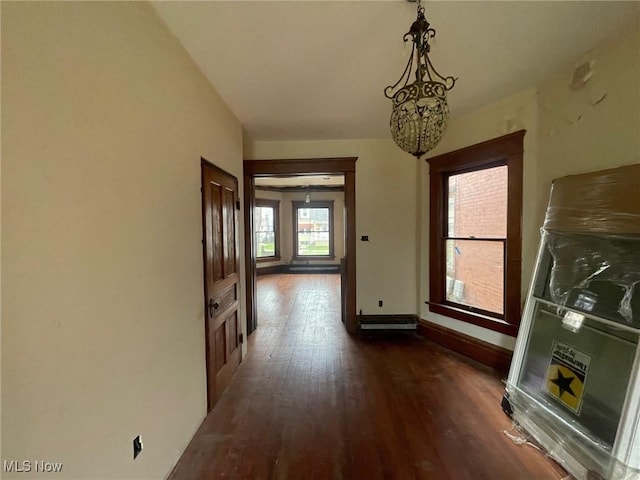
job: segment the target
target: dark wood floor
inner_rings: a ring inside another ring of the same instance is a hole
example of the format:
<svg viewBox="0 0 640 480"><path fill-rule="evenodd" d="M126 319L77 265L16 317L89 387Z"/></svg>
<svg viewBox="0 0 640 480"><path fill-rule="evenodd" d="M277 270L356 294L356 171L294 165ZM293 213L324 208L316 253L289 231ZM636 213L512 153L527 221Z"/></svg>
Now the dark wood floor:
<svg viewBox="0 0 640 480"><path fill-rule="evenodd" d="M566 476L563 470L540 452L530 447L516 445L502 432L512 426L499 407L502 389L499 377L491 370L417 337L362 339L349 336L341 324L339 312L339 275L269 275L258 278L259 328L249 339L249 353L214 409L206 419L171 475L170 479L325 479L544 480L560 479Z"/></svg>

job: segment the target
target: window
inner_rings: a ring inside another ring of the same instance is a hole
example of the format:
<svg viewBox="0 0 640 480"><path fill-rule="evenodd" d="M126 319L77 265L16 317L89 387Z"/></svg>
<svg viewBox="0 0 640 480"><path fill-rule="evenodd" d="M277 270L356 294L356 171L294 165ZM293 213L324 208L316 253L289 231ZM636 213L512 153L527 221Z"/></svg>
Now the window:
<svg viewBox="0 0 640 480"><path fill-rule="evenodd" d="M428 159L430 166L430 251L429 261L430 281L428 305L431 311L507 334L515 335L520 321L521 249L522 175L523 138L525 131L520 131L493 140Z"/></svg>
<svg viewBox="0 0 640 480"><path fill-rule="evenodd" d="M292 202L293 210L294 257L297 259L306 259L315 258L332 259L334 255L333 250L333 201L318 201L308 203L296 201Z"/></svg>
<svg viewBox="0 0 640 480"><path fill-rule="evenodd" d="M256 241L256 256L258 261L272 261L280 259L279 246L279 201L273 200L256 199L256 205L254 213L254 218Z"/></svg>

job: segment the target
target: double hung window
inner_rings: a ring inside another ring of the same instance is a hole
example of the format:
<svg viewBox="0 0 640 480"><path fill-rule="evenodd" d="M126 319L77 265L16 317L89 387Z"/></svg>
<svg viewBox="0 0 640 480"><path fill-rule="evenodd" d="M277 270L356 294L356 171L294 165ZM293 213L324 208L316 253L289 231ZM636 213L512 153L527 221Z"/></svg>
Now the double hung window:
<svg viewBox="0 0 640 480"><path fill-rule="evenodd" d="M428 159L430 167L430 204L429 307L431 311L504 333L515 335L520 321L521 305L521 237L523 130L493 140Z"/></svg>
<svg viewBox="0 0 640 480"><path fill-rule="evenodd" d="M276 260L280 260L279 239L279 202L275 200L256 199L256 203L254 220L256 240L256 255L258 261Z"/></svg>
<svg viewBox="0 0 640 480"><path fill-rule="evenodd" d="M318 201L306 203L304 202L292 201L293 213L294 257L297 259L304 259L319 258L330 259L334 257L333 244L333 201Z"/></svg>

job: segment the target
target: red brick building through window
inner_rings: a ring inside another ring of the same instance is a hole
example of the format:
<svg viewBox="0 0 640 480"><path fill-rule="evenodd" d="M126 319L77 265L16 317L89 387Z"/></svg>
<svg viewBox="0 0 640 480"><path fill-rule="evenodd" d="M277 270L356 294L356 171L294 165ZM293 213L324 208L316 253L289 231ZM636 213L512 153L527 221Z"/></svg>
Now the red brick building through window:
<svg viewBox="0 0 640 480"><path fill-rule="evenodd" d="M507 168L505 165L477 171L448 176L448 237L453 239L447 240L446 245L447 300L476 307L482 310L504 314L504 243L506 239L507 191Z"/></svg>

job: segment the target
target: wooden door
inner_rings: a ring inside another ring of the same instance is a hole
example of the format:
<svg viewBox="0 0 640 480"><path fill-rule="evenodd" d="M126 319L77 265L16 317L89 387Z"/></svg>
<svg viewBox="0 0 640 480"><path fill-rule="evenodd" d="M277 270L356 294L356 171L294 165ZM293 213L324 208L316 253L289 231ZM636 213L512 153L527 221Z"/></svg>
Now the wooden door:
<svg viewBox="0 0 640 480"><path fill-rule="evenodd" d="M202 183L204 250L206 353L208 410L212 408L231 378L241 359L239 310L240 286L239 279L237 235L238 182L236 178L203 160L202 165Z"/></svg>

